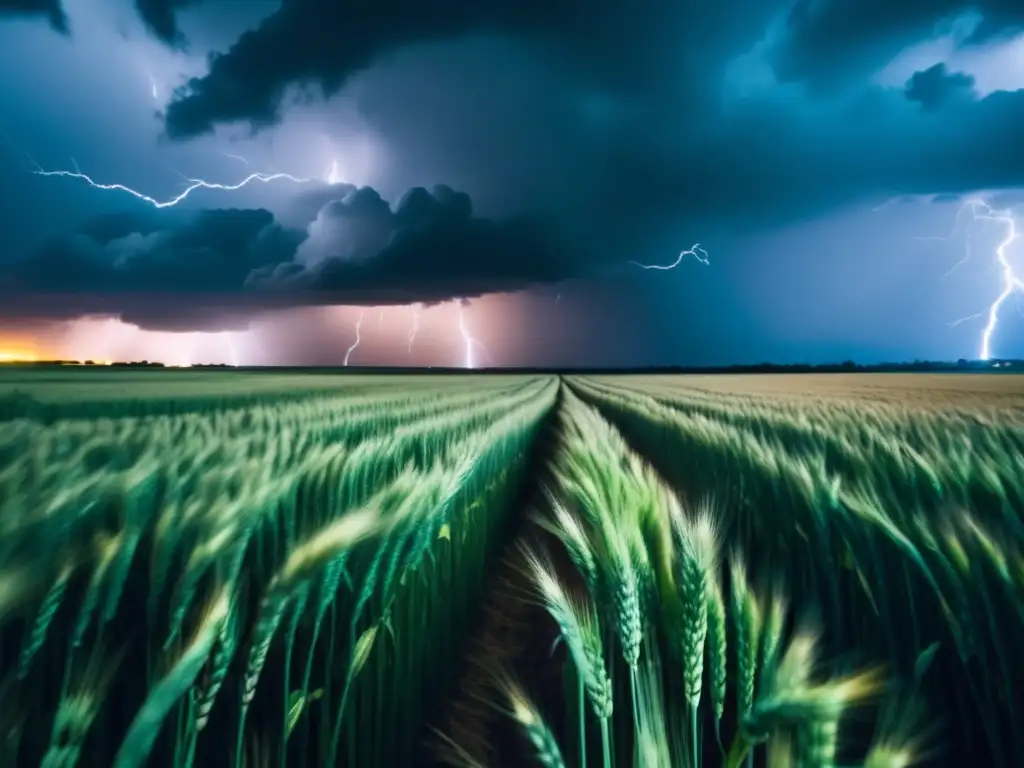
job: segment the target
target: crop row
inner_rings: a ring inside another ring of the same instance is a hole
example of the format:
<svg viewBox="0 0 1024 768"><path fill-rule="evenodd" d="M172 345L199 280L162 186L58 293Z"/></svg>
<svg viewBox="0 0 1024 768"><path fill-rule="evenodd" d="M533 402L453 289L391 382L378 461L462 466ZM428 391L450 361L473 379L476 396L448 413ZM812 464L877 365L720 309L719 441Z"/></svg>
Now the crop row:
<svg viewBox="0 0 1024 768"><path fill-rule="evenodd" d="M1015 703L1014 683L1024 672L1020 657L1012 653L1023 637L1024 575L1020 511L1024 506L1019 426L976 425L966 418L934 416L881 406L837 402L800 412L766 399L742 400L663 390L653 395L614 382L574 379L570 387L603 412L687 500L714 498L721 502L727 545L745 554L754 572L783 576L794 605L820 606L829 654L854 652L886 663L895 679L912 679L923 654L935 659L932 675L925 681L928 698L943 702L950 744L973 745L967 757L1007 766L1021 750L1022 716Z"/></svg>
<svg viewBox="0 0 1024 768"><path fill-rule="evenodd" d="M367 401L343 397L186 416L64 422L50 426L26 421L5 436L4 491L0 496L4 551L0 612L0 649L9 671L2 684L6 764L135 766L213 764L309 764L407 765L415 750L425 705L443 692L491 549L523 481L530 445L558 390L553 380L535 379L476 391L474 398L430 389Z"/></svg>

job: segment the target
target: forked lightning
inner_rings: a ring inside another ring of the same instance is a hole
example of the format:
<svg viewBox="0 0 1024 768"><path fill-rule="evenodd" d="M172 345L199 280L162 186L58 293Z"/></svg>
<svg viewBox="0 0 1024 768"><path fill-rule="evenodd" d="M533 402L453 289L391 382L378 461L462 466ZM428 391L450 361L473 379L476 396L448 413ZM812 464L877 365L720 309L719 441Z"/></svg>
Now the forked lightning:
<svg viewBox="0 0 1024 768"><path fill-rule="evenodd" d="M1009 209L997 210L980 198L974 198L965 202L958 212L957 219L966 211L970 211L973 221L994 221L1005 226L1006 236L996 247L995 253L1002 277L1002 290L990 305L985 310L960 319L949 325L953 326L985 316L987 320L981 335L978 355L980 360L987 361L991 359L993 338L998 325L1000 312L1007 299L1015 293L1024 293L1024 280L1019 276L1010 259L1008 250L1020 238L1013 212ZM970 259L970 240L968 236L964 258L957 262L947 275ZM945 240L949 238L926 238Z"/></svg>
<svg viewBox="0 0 1024 768"><path fill-rule="evenodd" d="M266 183L279 180L287 180L297 183L308 183L310 179L301 178L285 173L266 174L260 173L252 173L236 184L221 184L200 179L186 178L188 186L176 196L162 201L119 183L106 184L98 182L76 168L74 171L62 170L47 171L37 165L37 169L32 172L39 176L74 178L85 182L90 186L99 190L124 192L159 209L175 206L182 202L195 190L202 189L229 191L236 191L253 182Z"/></svg>
<svg viewBox="0 0 1024 768"><path fill-rule="evenodd" d="M361 309L359 313L355 327L356 336L355 340L347 350L344 358L343 365L344 367L348 367L351 354L359 345L361 341L361 325L363 321L365 309Z"/></svg>
<svg viewBox="0 0 1024 768"><path fill-rule="evenodd" d="M468 369L472 369L476 367L476 360L474 354L474 348L478 347L487 355L486 348L477 340L473 337L467 325L464 311L465 307L461 300L455 299L458 310L458 320L460 333L463 339L465 350L464 367Z"/></svg>
<svg viewBox="0 0 1024 768"><path fill-rule="evenodd" d="M414 307L413 323L409 333L407 349L409 355L411 356L413 345L418 334L420 322L420 318L422 311L422 305L417 303Z"/></svg>
<svg viewBox="0 0 1024 768"><path fill-rule="evenodd" d="M686 256L692 256L705 265L709 264L709 256L705 249L701 247L700 243L696 243L688 249L681 251L676 260L670 264L666 265L660 265L656 264L650 265L631 260L630 263L646 270L658 270L665 271L674 269L679 266Z"/></svg>

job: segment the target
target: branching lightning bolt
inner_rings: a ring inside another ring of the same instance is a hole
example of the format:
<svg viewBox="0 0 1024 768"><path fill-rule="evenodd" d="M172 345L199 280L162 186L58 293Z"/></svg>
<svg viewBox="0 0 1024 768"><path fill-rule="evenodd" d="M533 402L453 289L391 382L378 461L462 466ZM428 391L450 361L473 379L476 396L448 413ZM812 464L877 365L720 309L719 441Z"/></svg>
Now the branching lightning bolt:
<svg viewBox="0 0 1024 768"><path fill-rule="evenodd" d="M408 336L407 352L411 357L413 345L416 339L419 329L420 323L420 319L422 312L422 305L416 304L414 307L413 323Z"/></svg>
<svg viewBox="0 0 1024 768"><path fill-rule="evenodd" d="M465 307L461 300L456 300L459 317L458 321L460 333L463 339L465 350L464 367L470 369L474 369L476 365L474 353L474 348L479 347L482 352L486 355L487 351L483 344L473 337L467 325L464 311Z"/></svg>
<svg viewBox="0 0 1024 768"><path fill-rule="evenodd" d="M283 179L298 183L308 183L310 179L301 178L285 173L266 174L262 173L252 173L236 184L221 184L200 179L186 178L187 186L181 193L167 200L161 201L147 195L120 183L107 184L97 182L87 175L81 172L76 162L74 171L60 170L46 171L35 162L36 168L33 173L40 176L73 178L84 181L90 186L100 190L125 192L159 209L175 206L187 198L194 190L201 189L235 191L253 182L266 183Z"/></svg>
<svg viewBox="0 0 1024 768"><path fill-rule="evenodd" d="M987 309L953 322L949 326L954 327L964 322L986 316L987 320L981 336L979 351L979 360L989 361L992 356L992 340L999 321L999 314L1003 305L1011 295L1024 293L1024 281L1018 274L1010 260L1008 250L1020 237L1013 213L1010 209L996 210L982 199L972 199L965 202L957 214L957 222L964 211L970 210L974 221L992 221L1005 225L1006 237L996 246L995 253L1002 275L1002 290ZM970 241L969 235L966 242L965 256L947 272L947 276L971 258ZM932 237L918 239L949 239Z"/></svg>
<svg viewBox="0 0 1024 768"><path fill-rule="evenodd" d="M239 366L239 357L233 333L227 332L225 335L226 342L228 347L231 364L234 368Z"/></svg>
<svg viewBox="0 0 1024 768"><path fill-rule="evenodd" d="M355 327L356 336L355 340L347 350L344 358L343 365L344 367L348 367L351 354L359 345L361 341L361 326L364 316L365 309L361 309L359 313Z"/></svg>
<svg viewBox="0 0 1024 768"><path fill-rule="evenodd" d="M645 270L658 270L665 271L674 269L679 266L686 256L692 256L705 265L709 264L709 257L707 252L701 247L700 243L696 243L688 249L681 251L677 258L673 263L666 265L648 265L632 260L629 262Z"/></svg>

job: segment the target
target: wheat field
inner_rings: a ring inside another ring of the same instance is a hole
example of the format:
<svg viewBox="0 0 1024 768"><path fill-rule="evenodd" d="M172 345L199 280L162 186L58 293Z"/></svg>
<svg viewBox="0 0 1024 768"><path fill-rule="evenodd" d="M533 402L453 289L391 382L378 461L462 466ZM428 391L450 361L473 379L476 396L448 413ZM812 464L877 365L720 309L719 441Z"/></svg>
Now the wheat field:
<svg viewBox="0 0 1024 768"><path fill-rule="evenodd" d="M281 372L0 370L0 766L92 767L191 766L597 766L601 768L787 766L1020 765L1024 757L1024 702L1015 692L1024 672L1024 378L1010 375L503 376L382 376Z"/></svg>

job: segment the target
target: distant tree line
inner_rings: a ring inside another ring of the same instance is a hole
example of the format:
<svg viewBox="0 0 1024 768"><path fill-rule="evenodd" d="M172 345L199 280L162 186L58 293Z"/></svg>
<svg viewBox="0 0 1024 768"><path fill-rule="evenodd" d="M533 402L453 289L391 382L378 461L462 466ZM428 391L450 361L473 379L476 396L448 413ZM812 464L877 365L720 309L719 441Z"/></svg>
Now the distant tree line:
<svg viewBox="0 0 1024 768"><path fill-rule="evenodd" d="M766 362L753 364L713 367L654 367L630 369L630 372L643 373L710 374L799 373L867 373L890 372L944 372L967 371L1016 370L1024 372L1024 360L1013 359L981 361L961 359L954 362L918 360L901 362L885 362L874 364L859 364L849 360L838 363L818 364L799 363L791 364L778 364Z"/></svg>
<svg viewBox="0 0 1024 768"><path fill-rule="evenodd" d="M529 367L474 369L473 374L518 372L527 373L563 373L574 374L597 373L678 374L770 374L916 372L1024 371L1024 359L1006 359L983 361L961 359L954 362L917 360L906 362L886 362L874 364L859 364L849 360L838 363L820 364L797 363L789 364L763 363L713 367L656 366L625 368L585 368ZM351 373L440 374L466 373L463 368L432 367L428 368L382 367L364 367L348 368L302 367L270 368L266 370L286 371ZM54 360L20 363L16 365L23 366L84 366L120 368L166 368L165 364L159 362L141 361L100 364L91 360L81 361ZM192 365L191 369L232 369L236 367L221 363Z"/></svg>

